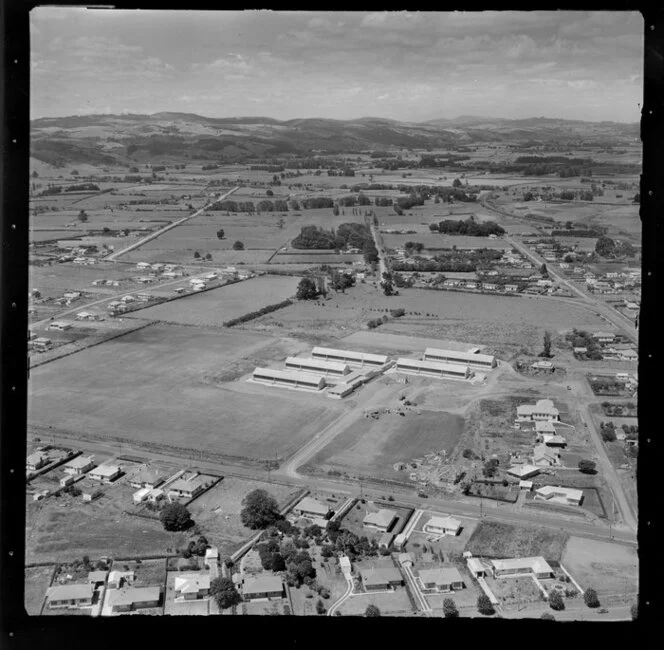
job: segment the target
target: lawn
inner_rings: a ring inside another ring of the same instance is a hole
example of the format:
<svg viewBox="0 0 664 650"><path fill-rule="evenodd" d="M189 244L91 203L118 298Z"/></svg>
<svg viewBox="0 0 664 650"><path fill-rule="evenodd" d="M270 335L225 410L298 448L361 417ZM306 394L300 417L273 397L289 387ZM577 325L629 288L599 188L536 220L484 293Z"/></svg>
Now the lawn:
<svg viewBox="0 0 664 650"><path fill-rule="evenodd" d="M396 590L390 593L368 593L360 595L355 595L346 600L337 611L340 611L342 616L363 616L368 605L372 604L378 607L382 616L398 616L409 615L413 612L413 608L405 587L397 587Z"/></svg>
<svg viewBox="0 0 664 650"><path fill-rule="evenodd" d="M39 616L44 602L45 596L50 584L51 577L53 573L54 566L44 566L25 568L25 591L24 602L26 611L29 616Z"/></svg>
<svg viewBox="0 0 664 650"><path fill-rule="evenodd" d="M29 404L29 422L73 431L83 436L129 440L150 449L186 453L190 449L205 453L205 457L243 463L288 456L335 417L339 407L317 396L263 387L258 391L244 391L218 377L231 365L251 355L253 365L262 365L261 351L274 341L252 333L230 330L196 331L184 326L153 325L32 370ZM183 439L182 431L189 432Z"/></svg>
<svg viewBox="0 0 664 650"><path fill-rule="evenodd" d="M487 576L486 581L490 589L499 600L502 605L511 605L528 602L538 601L543 599L543 595L531 577L503 578L495 579Z"/></svg>
<svg viewBox="0 0 664 650"><path fill-rule="evenodd" d="M361 418L357 420L313 458L309 464L318 466L349 469L360 474L393 479L404 480L403 473L394 470L393 465L399 461L405 461L429 452L445 449L448 454L452 453L463 431L464 422L462 417L444 412L420 410L421 412L410 411L404 418L395 413L382 415L379 419Z"/></svg>
<svg viewBox="0 0 664 650"><path fill-rule="evenodd" d="M195 294L166 303L140 310L139 315L141 319L158 320L186 325L222 326L223 322L242 316L266 306L281 302L295 296L299 277L262 276L237 283L231 284L199 294Z"/></svg>
<svg viewBox="0 0 664 650"><path fill-rule="evenodd" d="M493 522L482 521L476 528L467 545L465 550L476 556L494 558L513 558L535 556L543 556L546 560L559 561L568 537L566 533L541 527L525 527Z"/></svg>

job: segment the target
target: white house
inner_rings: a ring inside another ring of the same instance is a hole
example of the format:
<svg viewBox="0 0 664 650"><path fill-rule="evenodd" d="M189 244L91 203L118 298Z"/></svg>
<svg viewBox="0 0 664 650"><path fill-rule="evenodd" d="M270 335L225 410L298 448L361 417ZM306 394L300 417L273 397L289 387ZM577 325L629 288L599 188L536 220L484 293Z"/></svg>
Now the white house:
<svg viewBox="0 0 664 650"><path fill-rule="evenodd" d="M385 532L389 530L397 517L397 512L390 509L381 509L377 512L373 513L367 513L363 521L364 526L368 528L373 528Z"/></svg>
<svg viewBox="0 0 664 650"><path fill-rule="evenodd" d="M580 505L583 499L583 490L562 487L550 486L544 486L535 490L535 498L552 502L561 503L567 505Z"/></svg>
<svg viewBox="0 0 664 650"><path fill-rule="evenodd" d="M520 479L526 479L534 476L540 473L540 468L532 465L516 465L511 467L507 471L506 469L507 473Z"/></svg>
<svg viewBox="0 0 664 650"><path fill-rule="evenodd" d="M419 579L424 589L433 590L440 592L449 592L464 589L465 585L463 578L457 569L453 567L443 567L434 569L420 570L418 574Z"/></svg>
<svg viewBox="0 0 664 650"><path fill-rule="evenodd" d="M97 480L104 483L110 483L118 478L122 472L120 467L116 465L100 465L90 471L88 475L90 479Z"/></svg>
<svg viewBox="0 0 664 650"><path fill-rule="evenodd" d="M75 475L81 475L87 472L94 467L93 456L88 457L78 456L65 464L63 469L66 474Z"/></svg>
<svg viewBox="0 0 664 650"><path fill-rule="evenodd" d="M461 522L449 516L445 517L434 516L430 518L428 522L423 527L423 532L441 535L447 535L456 536L459 532L461 528Z"/></svg>
<svg viewBox="0 0 664 650"><path fill-rule="evenodd" d="M546 399L541 399L534 405L522 405L517 407L517 419L522 420L542 420L559 421L559 411L554 405L552 400Z"/></svg>

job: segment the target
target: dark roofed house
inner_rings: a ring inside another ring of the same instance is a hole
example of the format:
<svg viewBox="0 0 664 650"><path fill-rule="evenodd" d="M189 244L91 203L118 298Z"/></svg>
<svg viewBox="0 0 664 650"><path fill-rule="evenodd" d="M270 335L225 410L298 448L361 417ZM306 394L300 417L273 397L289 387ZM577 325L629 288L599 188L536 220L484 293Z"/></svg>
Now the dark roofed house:
<svg viewBox="0 0 664 650"><path fill-rule="evenodd" d="M147 608L158 607L161 595L160 587L155 586L149 587L126 587L109 591L107 602L113 613L125 612L143 608Z"/></svg>
<svg viewBox="0 0 664 650"><path fill-rule="evenodd" d="M282 578L278 575L268 574L261 574L245 579L242 589L242 594L245 600L267 599L274 598L282 598L284 590Z"/></svg>
<svg viewBox="0 0 664 650"><path fill-rule="evenodd" d="M92 584L88 582L81 584L74 584L54 586L48 589L46 598L49 609L70 608L77 608L91 606L94 589Z"/></svg>
<svg viewBox="0 0 664 650"><path fill-rule="evenodd" d="M402 574L396 567L377 568L373 568L361 570L362 583L367 591L372 591L393 589L397 586L404 585L404 580Z"/></svg>
<svg viewBox="0 0 664 650"><path fill-rule="evenodd" d="M132 477L130 483L131 486L137 488L148 488L153 489L163 483L164 479L158 470L150 470L146 469L141 471Z"/></svg>

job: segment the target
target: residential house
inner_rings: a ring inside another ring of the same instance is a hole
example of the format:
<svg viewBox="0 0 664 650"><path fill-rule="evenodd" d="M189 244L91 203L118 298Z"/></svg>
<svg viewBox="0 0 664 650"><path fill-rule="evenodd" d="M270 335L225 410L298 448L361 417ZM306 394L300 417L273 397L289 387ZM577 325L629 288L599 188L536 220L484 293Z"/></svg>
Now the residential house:
<svg viewBox="0 0 664 650"><path fill-rule="evenodd" d="M456 536L459 532L461 528L461 522L449 516L445 517L433 516L428 521L423 527L423 532L431 534Z"/></svg>
<svg viewBox="0 0 664 650"><path fill-rule="evenodd" d="M482 289L485 290L490 291L494 291L498 289L498 285L494 283L490 283L484 282L482 284Z"/></svg>
<svg viewBox="0 0 664 650"><path fill-rule="evenodd" d="M531 465L517 465L510 467L507 471L507 473L520 479L525 479L530 478L540 473L540 469L538 467Z"/></svg>
<svg viewBox="0 0 664 650"><path fill-rule="evenodd" d="M533 487L533 482L531 481L525 480L521 480L519 483L519 488L520 490L531 491Z"/></svg>
<svg viewBox="0 0 664 650"><path fill-rule="evenodd" d="M151 470L145 469L130 478L130 486L137 488L148 488L153 489L163 483L164 479L158 470Z"/></svg>
<svg viewBox="0 0 664 650"><path fill-rule="evenodd" d="M486 577L488 575L492 572L492 568L489 564L482 561L481 559L470 556L466 558L467 567L472 576L477 579Z"/></svg>
<svg viewBox="0 0 664 650"><path fill-rule="evenodd" d="M157 488L152 490L145 496L146 500L152 503L158 503L161 499L165 498L165 493L163 489Z"/></svg>
<svg viewBox="0 0 664 650"><path fill-rule="evenodd" d="M137 269L147 269L151 268L151 264L146 262L138 262L136 266Z"/></svg>
<svg viewBox="0 0 664 650"><path fill-rule="evenodd" d="M390 509L381 509L377 512L373 513L367 513L363 521L364 526L368 528L373 528L385 532L389 531L397 517L397 512Z"/></svg>
<svg viewBox="0 0 664 650"><path fill-rule="evenodd" d="M31 471L35 471L47 465L50 459L45 453L39 451L34 453L27 456L26 461L26 468Z"/></svg>
<svg viewBox="0 0 664 650"><path fill-rule="evenodd" d="M132 498L133 502L138 504L142 502L146 499L148 494L153 490L148 487L144 487L146 488L141 488L137 491L132 494Z"/></svg>
<svg viewBox="0 0 664 650"><path fill-rule="evenodd" d="M508 293L513 293L517 292L518 288L518 286L513 284L506 284L504 287L504 291Z"/></svg>
<svg viewBox="0 0 664 650"><path fill-rule="evenodd" d="M567 443L565 437L555 434L542 434L541 438L541 442L548 447L565 447Z"/></svg>
<svg viewBox="0 0 664 650"><path fill-rule="evenodd" d="M282 598L284 594L284 588L281 576L277 575L264 573L264 574L246 578L242 587L242 595L246 601L254 600L277 598Z"/></svg>
<svg viewBox="0 0 664 650"><path fill-rule="evenodd" d="M349 576L352 572L352 566L351 561L349 557L345 555L341 555L339 558L339 565L342 572L345 576Z"/></svg>
<svg viewBox="0 0 664 650"><path fill-rule="evenodd" d="M517 407L517 418L520 420L544 420L559 421L559 411L554 405L552 400L546 399L541 399L534 405L522 405Z"/></svg>
<svg viewBox="0 0 664 650"><path fill-rule="evenodd" d="M553 449L543 444L539 444L534 447L533 454L533 464L541 467L543 466L548 467L558 465L560 461L560 454Z"/></svg>
<svg viewBox="0 0 664 650"><path fill-rule="evenodd" d="M439 568L424 570L420 570L418 574L421 583L424 589L433 590L440 592L449 592L464 589L465 584L463 579L457 568L452 567L443 567Z"/></svg>
<svg viewBox="0 0 664 650"><path fill-rule="evenodd" d="M592 338L596 340L597 342L602 343L613 343L615 339L615 334L606 332L596 332L592 334Z"/></svg>
<svg viewBox="0 0 664 650"><path fill-rule="evenodd" d="M553 577L553 570L543 557L538 557L492 560L490 562L492 569L493 576L496 578L509 577L517 577L521 575L533 575L538 578L548 578Z"/></svg>
<svg viewBox="0 0 664 650"><path fill-rule="evenodd" d="M64 331L71 329L72 325L69 321L52 321L47 328L47 329L51 330Z"/></svg>
<svg viewBox="0 0 664 650"><path fill-rule="evenodd" d="M93 456L88 457L78 456L65 464L63 469L66 474L75 475L81 475L89 471L94 467Z"/></svg>
<svg viewBox="0 0 664 650"><path fill-rule="evenodd" d="M210 546L205 552L204 560L205 566L209 569L214 566L218 566L219 560L219 552L217 546Z"/></svg>
<svg viewBox="0 0 664 650"><path fill-rule="evenodd" d="M466 289L476 289L479 287L478 286L477 282L471 281L467 281L466 284Z"/></svg>
<svg viewBox="0 0 664 650"><path fill-rule="evenodd" d="M159 586L141 587L131 587L113 589L108 592L107 601L112 613L119 613L137 610L138 609L159 607L161 596L161 590Z"/></svg>
<svg viewBox="0 0 664 650"><path fill-rule="evenodd" d="M31 341L32 345L39 350L44 350L52 345L51 339L44 337L37 337Z"/></svg>
<svg viewBox="0 0 664 650"><path fill-rule="evenodd" d="M402 574L396 567L377 568L361 569L361 577L363 585L366 591L378 591L393 590L396 586L400 586L404 584L404 580Z"/></svg>
<svg viewBox="0 0 664 650"><path fill-rule="evenodd" d="M583 490L562 487L548 486L544 486L535 490L535 498L568 505L574 505L579 506L584 498Z"/></svg>
<svg viewBox="0 0 664 650"><path fill-rule="evenodd" d="M84 583L53 586L49 588L46 595L47 607L50 609L60 609L64 608L73 609L91 606L94 592L93 585L88 582Z"/></svg>
<svg viewBox="0 0 664 650"><path fill-rule="evenodd" d="M322 503L316 499L307 496L298 503L293 509L294 512L299 515L305 517L312 517L323 518L327 517L331 510L331 508L326 504Z"/></svg>
<svg viewBox="0 0 664 650"><path fill-rule="evenodd" d="M209 481L201 475L196 475L188 479L179 479L175 481L168 486L168 493L169 497L179 497L191 499L203 492Z"/></svg>
<svg viewBox="0 0 664 650"><path fill-rule="evenodd" d="M574 347L573 349L573 353L576 354L586 354L588 351L587 347L583 347L581 346L579 347Z"/></svg>
<svg viewBox="0 0 664 650"><path fill-rule="evenodd" d="M118 589L125 585L129 585L133 583L135 579L135 571L123 571L115 570L110 572L108 577L107 586L110 589Z"/></svg>
<svg viewBox="0 0 664 650"><path fill-rule="evenodd" d="M129 303L137 301L136 300L136 298L132 295L126 295L121 298L120 301L125 304Z"/></svg>
<svg viewBox="0 0 664 650"><path fill-rule="evenodd" d="M90 479L96 480L108 484L117 479L122 473L122 471L120 467L116 465L100 465L90 471L88 475Z"/></svg>
<svg viewBox="0 0 664 650"><path fill-rule="evenodd" d="M210 578L209 574L195 573L194 572L175 576L174 587L174 596L175 602L189 601L194 600L200 600L208 597L210 592Z"/></svg>
<svg viewBox="0 0 664 650"><path fill-rule="evenodd" d="M554 367L553 363L549 361L537 361L532 364L531 368L538 370L544 370L553 371Z"/></svg>

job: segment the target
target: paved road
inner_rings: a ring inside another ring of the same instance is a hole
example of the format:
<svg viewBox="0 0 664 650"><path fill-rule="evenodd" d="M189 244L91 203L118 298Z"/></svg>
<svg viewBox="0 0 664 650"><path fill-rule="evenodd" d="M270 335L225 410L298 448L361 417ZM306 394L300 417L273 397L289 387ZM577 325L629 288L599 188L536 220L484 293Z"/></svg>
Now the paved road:
<svg viewBox="0 0 664 650"><path fill-rule="evenodd" d="M351 595L354 583L353 579L351 575L345 575L347 582L347 587L346 592L342 595L340 599L335 602L329 609L327 613L328 616L333 616L335 612Z"/></svg>
<svg viewBox="0 0 664 650"><path fill-rule="evenodd" d="M212 203L206 203L205 205L193 213L174 222L148 235L144 238L119 251L113 253L105 258L104 261L114 261L122 255L133 250L158 237L168 231L197 216L203 212ZM213 202L223 200L237 190L241 186L237 186L219 198L215 198Z"/></svg>

